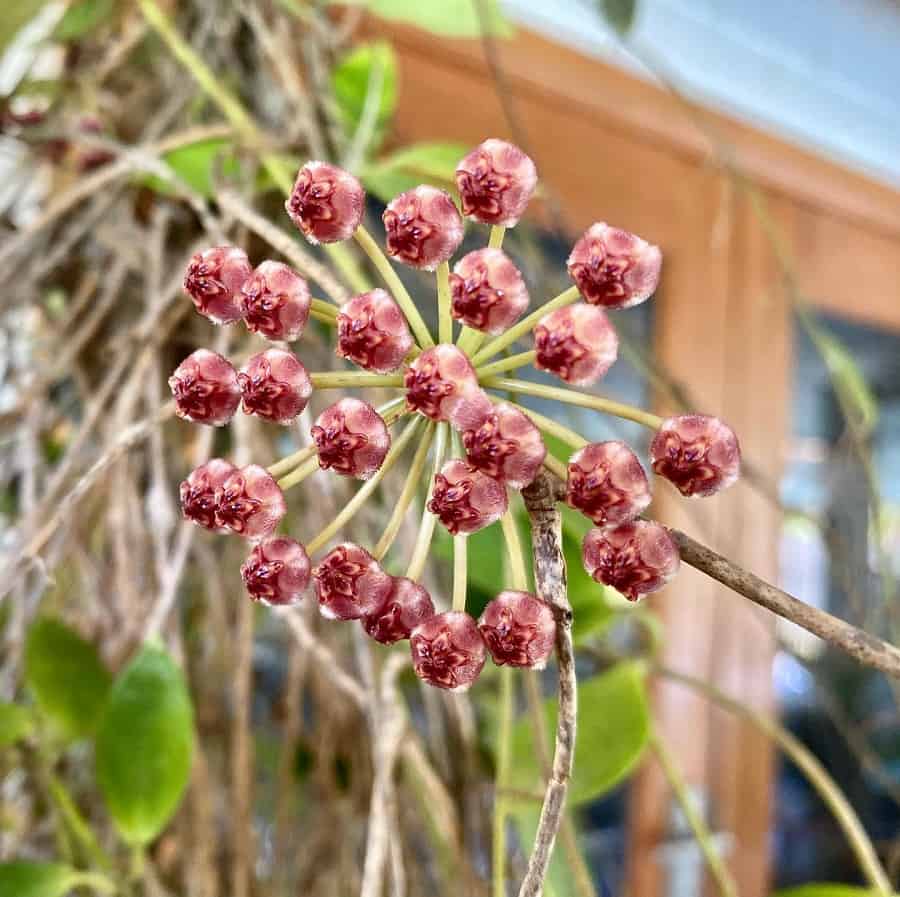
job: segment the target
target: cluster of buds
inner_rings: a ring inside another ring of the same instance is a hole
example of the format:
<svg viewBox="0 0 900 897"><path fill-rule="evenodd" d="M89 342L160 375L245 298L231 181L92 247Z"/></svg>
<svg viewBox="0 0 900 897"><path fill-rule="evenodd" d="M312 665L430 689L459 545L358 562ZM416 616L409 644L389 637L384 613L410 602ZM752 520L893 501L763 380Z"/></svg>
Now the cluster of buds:
<svg viewBox="0 0 900 897"><path fill-rule="evenodd" d="M517 146L491 138L460 160L456 175L461 213L448 193L424 184L394 198L383 213L386 254L406 266L437 272L441 341L436 345L411 298L362 224L366 194L354 175L326 162L309 162L301 168L284 208L309 243L334 243L355 238L385 276L387 288L365 291L324 313L302 276L280 261L264 260L254 269L243 250L225 245L198 253L191 261L183 284L199 312L218 325L243 320L251 334L273 341L294 341L301 336L312 311L336 330L335 354L363 370L351 376L309 372L297 356L279 345L253 355L239 371L218 353L198 348L179 365L169 380L180 418L221 427L239 410L282 425L294 421L310 401L313 389L346 384L403 389L403 398L379 410L360 398L343 397L319 413L309 433L310 447L265 469L253 463L241 468L216 458L193 471L181 485L183 515L206 529L235 532L253 543L240 574L252 599L273 606L296 605L312 585L323 617L357 621L374 640L389 645L408 638L414 672L427 683L454 691L470 687L490 656L496 664L541 669L553 650L557 625L549 605L523 590L500 592L477 620L465 611L465 584L455 580L453 608L439 612L430 594L417 580L437 522L458 541L509 514L509 490L524 490L550 461L542 435L547 419L488 394L494 372L530 362L575 387L596 383L617 359L618 338L605 310L629 307L647 299L658 286L661 251L633 234L597 222L575 244L567 265L575 287L551 301L549 310L524 317L530 301L523 275L501 247L504 229L517 224L537 185L535 164ZM595 524L583 542L584 565L592 577L633 599L659 588L679 569L678 550L665 527L639 518L651 502L650 481L635 453L619 440L589 445L572 433L576 449L567 466L566 501ZM415 434L425 433L409 476L417 476L433 447L435 470L414 557L406 576L392 576L381 564L414 494L416 482L409 478L394 523L373 551L351 541L334 545L313 565L311 558L335 536L337 522L306 544L275 532L286 511L285 493L316 467L369 482L340 515L349 520ZM731 484L739 474L740 452L734 433L716 418L690 415L663 420L651 442L651 468L687 495L709 495ZM490 247L471 252L449 265L463 238L464 217L492 227ZM534 351L504 362L484 363L528 332L534 335ZM392 442L389 426L405 415L414 419L403 437ZM458 457L444 458L448 427L458 432ZM453 319L463 326L458 342L452 341Z"/></svg>

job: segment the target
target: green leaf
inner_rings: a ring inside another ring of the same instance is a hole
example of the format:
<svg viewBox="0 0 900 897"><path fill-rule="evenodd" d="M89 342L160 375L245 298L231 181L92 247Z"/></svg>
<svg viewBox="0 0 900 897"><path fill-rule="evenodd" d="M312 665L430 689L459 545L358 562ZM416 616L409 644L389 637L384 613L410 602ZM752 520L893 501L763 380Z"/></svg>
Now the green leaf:
<svg viewBox="0 0 900 897"><path fill-rule="evenodd" d="M869 895L876 897L880 892L866 888L842 884L832 884L822 883L820 884L809 884L777 891L772 897L865 897Z"/></svg>
<svg viewBox="0 0 900 897"><path fill-rule="evenodd" d="M63 42L75 41L81 38L102 24L110 18L116 7L117 0L79 0L69 6L53 31L53 38Z"/></svg>
<svg viewBox="0 0 900 897"><path fill-rule="evenodd" d="M26 861L14 861L0 864L0 897L64 897L80 880L79 872L63 864Z"/></svg>
<svg viewBox="0 0 900 897"><path fill-rule="evenodd" d="M637 11L637 0L600 0L600 9L608 24L622 37L626 36L633 27Z"/></svg>
<svg viewBox="0 0 900 897"><path fill-rule="evenodd" d="M418 0L331 0L332 3L362 5L381 18L415 26L442 36L462 38L480 37L484 30L496 36L506 37L512 34L512 26L502 14L498 0L478 0L478 5L472 0ZM483 28L481 19L483 14L485 20Z"/></svg>
<svg viewBox="0 0 900 897"><path fill-rule="evenodd" d="M455 188L455 171L459 162L466 154L467 148L461 144L449 142L424 142L411 145L384 158L370 163L359 174L366 187L383 201L388 201L400 193L424 182L445 188Z"/></svg>
<svg viewBox="0 0 900 897"><path fill-rule="evenodd" d="M98 781L113 819L122 836L131 843L145 844L153 840L168 823L178 806L189 780L194 740L192 705L182 674L168 654L162 648L145 646L115 682L97 737L96 758Z"/></svg>
<svg viewBox="0 0 900 897"><path fill-rule="evenodd" d="M350 134L355 132L360 123L367 100L371 81L374 91L380 79L379 99L372 137L368 142L369 150L374 149L380 144L396 108L397 98L397 83L396 60L393 49L387 42L380 42L359 46L343 58L332 72L332 89L346 130Z"/></svg>
<svg viewBox="0 0 900 897"><path fill-rule="evenodd" d="M96 729L110 690L111 676L103 664L95 647L59 620L46 617L35 621L28 631L25 648L25 680L35 699L38 708L61 737L67 740L74 740L92 735Z"/></svg>
<svg viewBox="0 0 900 897"><path fill-rule="evenodd" d="M235 176L238 172L239 164L231 141L223 138L214 138L189 144L175 149L163 155L162 160L171 168L173 173L194 191L207 198L211 197L214 189L213 178L213 170L218 158L221 173L225 176ZM146 174L139 179L141 183L161 194L168 195L176 195L179 191L176 185L154 175Z"/></svg>
<svg viewBox="0 0 900 897"><path fill-rule="evenodd" d="M578 687L579 719L574 766L568 800L572 806L591 801L608 792L626 777L638 761L647 742L650 720L644 677L641 666L632 662L622 662L601 674L580 682ZM540 784L540 776L532 740L531 720L523 717L514 726L513 743L512 788L529 792ZM554 698L544 703L551 745L556 727L557 704Z"/></svg>
<svg viewBox="0 0 900 897"><path fill-rule="evenodd" d="M32 715L28 709L19 705L4 702L0 704L0 749L10 746L30 734L33 722Z"/></svg>

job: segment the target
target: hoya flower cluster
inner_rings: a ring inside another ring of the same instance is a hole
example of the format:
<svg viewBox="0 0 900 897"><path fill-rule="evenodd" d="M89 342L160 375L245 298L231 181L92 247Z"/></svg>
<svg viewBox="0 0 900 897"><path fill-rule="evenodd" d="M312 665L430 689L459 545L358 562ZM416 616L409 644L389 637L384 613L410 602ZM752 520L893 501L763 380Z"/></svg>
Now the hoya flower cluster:
<svg viewBox="0 0 900 897"><path fill-rule="evenodd" d="M354 395L340 398L319 414L310 431L310 446L265 468L255 464L239 468L218 457L193 471L180 487L184 516L207 529L236 532L253 545L240 573L252 599L271 605L293 605L312 587L324 617L359 621L371 638L388 645L408 638L415 672L431 685L464 690L478 677L489 654L495 663L540 669L552 653L557 625L549 605L521 588L500 592L476 621L465 609L465 582L454 581L452 609L441 611L419 580L437 522L458 541L508 515L508 491L526 488L544 466L559 471L559 462L548 456L541 432L561 433L574 449L566 470L566 501L594 522L583 543L584 566L595 580L614 587L633 600L662 586L679 568L678 550L664 526L639 518L651 501L650 481L635 453L621 441L590 444L557 423L497 396L547 388L497 376L529 363L575 387L596 383L617 359L618 340L606 310L634 306L651 296L660 280L660 249L625 231L597 222L576 242L567 264L574 286L529 315L530 299L524 277L502 248L504 230L517 224L538 182L533 161L506 141L489 139L462 158L455 173L462 213L449 193L424 184L390 201L383 215L385 252L393 261L437 274L439 333L437 343L409 294L362 223L366 194L354 175L325 162L309 162L300 171L284 208L311 244L356 240L385 278L385 286L352 297L338 308L312 297L306 280L281 261L263 260L254 269L243 250L229 246L208 249L192 258L183 283L197 310L218 325L242 321L252 333L280 344L253 355L237 371L229 360L206 349L197 349L178 366L169 380L180 418L221 427L239 410L277 424L290 424L305 409L313 390L337 387L396 389L398 398L379 408ZM656 430L650 452L653 470L688 496L711 494L731 484L739 474L740 452L734 433L718 419L691 414L662 421L644 413ZM304 541L276 532L287 508L285 492L319 469L364 481L358 493L322 532ZM378 544L366 546L340 540L340 530L397 462L407 465L408 477ZM311 314L335 328L335 354L362 369L360 373L309 372L296 354L282 346L300 338ZM405 576L392 576L382 565L429 461L432 472L418 540ZM450 263L463 238L464 216L492 227L489 245ZM534 349L496 360L506 348L531 334ZM585 397L566 387L552 390L554 398Z"/></svg>

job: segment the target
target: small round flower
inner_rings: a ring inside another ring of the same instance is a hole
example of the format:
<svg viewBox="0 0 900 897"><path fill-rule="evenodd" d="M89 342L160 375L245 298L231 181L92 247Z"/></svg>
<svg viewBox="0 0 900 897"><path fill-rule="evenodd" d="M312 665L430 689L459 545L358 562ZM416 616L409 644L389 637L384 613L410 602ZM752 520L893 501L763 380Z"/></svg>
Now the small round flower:
<svg viewBox="0 0 900 897"><path fill-rule="evenodd" d="M404 376L404 384L407 391L407 401L410 408L434 420L447 420L460 431L478 426L492 410L491 401L478 384L477 375L466 355L456 347L448 344L440 344L421 353L410 365Z"/></svg>
<svg viewBox="0 0 900 897"><path fill-rule="evenodd" d="M252 271L246 252L236 247L224 246L207 249L194 255L190 260L183 284L185 290L190 296L197 310L216 324L226 324L239 320L242 316L240 290Z"/></svg>
<svg viewBox="0 0 900 897"><path fill-rule="evenodd" d="M306 280L287 265L277 261L267 260L260 263L244 283L241 292L241 304L242 316L248 329L270 340L294 341L301 335L308 321L311 302L310 292Z"/></svg>
<svg viewBox="0 0 900 897"><path fill-rule="evenodd" d="M526 592L509 590L502 592L486 606L479 620L478 627L495 664L536 669L543 669L554 646L556 626L552 610L547 603Z"/></svg>
<svg viewBox="0 0 900 897"><path fill-rule="evenodd" d="M545 316L534 329L534 340L536 355L535 365L540 369L545 370L576 386L590 385L605 374L616 360L618 351L618 337L611 323L602 309L579 303L575 305L556 310Z"/></svg>
<svg viewBox="0 0 900 897"><path fill-rule="evenodd" d="M614 588L631 601L636 601L641 595L658 590L677 573L680 565L680 556L676 544L666 529L656 522L637 520L616 527L591 529L584 537L582 555L585 569L594 580Z"/></svg>
<svg viewBox="0 0 900 897"><path fill-rule="evenodd" d="M383 289L376 289L353 297L342 305L337 317L338 337L337 354L368 370L385 373L398 368L413 346L413 338L405 318L395 300Z"/></svg>
<svg viewBox="0 0 900 897"><path fill-rule="evenodd" d="M273 348L252 356L246 363L237 377L243 394L243 411L269 421L288 425L305 409L312 391L312 384L305 367L294 354L285 350Z"/></svg>
<svg viewBox="0 0 900 897"><path fill-rule="evenodd" d="M591 226L576 243L567 261L568 272L586 301L591 304L614 308L626 308L643 302L655 292L659 281L662 258L660 249L633 234L600 222Z"/></svg>
<svg viewBox="0 0 900 897"><path fill-rule="evenodd" d="M364 212L365 192L359 181L348 172L332 164L318 161L310 161L300 169L291 193L285 204L286 212L311 244L339 242L350 238L359 226Z"/></svg>
<svg viewBox="0 0 900 897"><path fill-rule="evenodd" d="M310 432L317 448L320 468L332 469L340 474L365 480L370 478L381 466L391 444L391 438L384 420L370 404L356 398L346 397L326 408L318 418Z"/></svg>
<svg viewBox="0 0 900 897"><path fill-rule="evenodd" d="M486 659L485 644L474 619L464 612L450 611L431 617L416 628L411 635L411 653L414 670L417 676L431 685L457 692L466 691L480 674Z"/></svg>
<svg viewBox="0 0 900 897"><path fill-rule="evenodd" d="M463 221L451 197L444 191L428 185L421 185L395 197L388 205L382 216L386 232L386 248L389 255L406 265L425 270L433 270L452 256L462 241L463 233Z"/></svg>
<svg viewBox="0 0 900 897"><path fill-rule="evenodd" d="M498 520L508 508L507 490L502 483L459 459L452 459L446 463L435 477L431 498L426 506L435 515L453 535L460 533L468 534L479 530Z"/></svg>
<svg viewBox="0 0 900 897"><path fill-rule="evenodd" d="M537 428L525 414L510 404L502 403L496 406L477 428L466 430L462 436L468 462L479 470L515 489L522 489L533 481L540 469L546 455L546 447Z"/></svg>
<svg viewBox="0 0 900 897"><path fill-rule="evenodd" d="M598 526L616 525L634 519L650 505L651 495L647 476L638 458L628 445L621 441L607 441L587 445L575 453L569 460L566 494L566 503L583 513Z"/></svg>
<svg viewBox="0 0 900 897"><path fill-rule="evenodd" d="M303 545L293 539L282 537L274 537L255 545L247 559L240 568L242 579L252 599L271 606L285 606L299 603L310 580L310 560Z"/></svg>
<svg viewBox="0 0 900 897"><path fill-rule="evenodd" d="M683 495L691 497L709 496L733 484L738 478L740 471L741 453L738 440L732 429L718 418L702 415L681 415L664 420L650 446L651 463L654 471L674 484Z"/></svg>
<svg viewBox="0 0 900 897"><path fill-rule="evenodd" d="M220 458L215 458L195 469L180 485L180 500L183 516L201 527L211 530L217 530L221 527L216 517L217 500L216 495L221 486L226 482L237 469L234 465Z"/></svg>
<svg viewBox="0 0 900 897"><path fill-rule="evenodd" d="M330 619L351 620L361 618L373 613L385 602L393 587L393 578L385 572L370 553L356 544L348 542L333 548L312 571L321 614Z"/></svg>
<svg viewBox="0 0 900 897"><path fill-rule="evenodd" d="M533 161L518 147L505 141L493 138L482 143L461 160L456 171L456 181L462 204L463 214L488 224L509 227L515 226L522 215L535 189L537 182L537 172Z"/></svg>
<svg viewBox="0 0 900 897"><path fill-rule="evenodd" d="M280 488L272 476L259 465L252 464L235 470L216 490L216 521L219 526L224 527L252 541L257 541L270 536L286 512L286 501Z"/></svg>
<svg viewBox="0 0 900 897"><path fill-rule="evenodd" d="M362 622L366 632L377 641L384 644L391 644L410 637L411 632L420 624L434 615L434 605L428 592L419 584L405 577L395 577L390 591L384 603L374 612L364 617Z"/></svg>
<svg viewBox="0 0 900 897"><path fill-rule="evenodd" d="M182 361L169 378L168 383L175 400L175 410L178 417L189 421L219 426L228 422L237 410L241 392L237 374L229 361L219 354L206 349L198 349Z"/></svg>
<svg viewBox="0 0 900 897"><path fill-rule="evenodd" d="M450 277L451 301L451 315L473 329L496 335L510 327L528 307L529 295L521 274L509 258L500 248L484 248L469 253L457 262Z"/></svg>

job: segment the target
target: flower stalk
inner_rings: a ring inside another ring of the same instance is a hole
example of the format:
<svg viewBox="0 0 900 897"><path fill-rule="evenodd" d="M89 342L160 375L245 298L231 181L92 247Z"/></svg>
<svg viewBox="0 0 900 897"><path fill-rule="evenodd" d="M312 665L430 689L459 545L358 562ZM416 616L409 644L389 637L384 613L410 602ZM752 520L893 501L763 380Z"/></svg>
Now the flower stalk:
<svg viewBox="0 0 900 897"><path fill-rule="evenodd" d="M452 331L451 298L449 280L449 263L445 261L439 264L436 270L436 275L438 302L438 315L439 343L451 343L453 339Z"/></svg>
<svg viewBox="0 0 900 897"><path fill-rule="evenodd" d="M386 374L388 375L370 373L365 371L344 371L340 372L314 372L309 375L314 388L319 389L343 388L398 387L403 386L403 379L401 375Z"/></svg>
<svg viewBox="0 0 900 897"><path fill-rule="evenodd" d="M514 354L476 369L480 381L492 376L533 364L537 353L533 350L528 350L520 353Z"/></svg>
<svg viewBox="0 0 900 897"><path fill-rule="evenodd" d="M502 246L506 230L507 228L503 226L496 225L491 227L488 245L491 248L501 248Z"/></svg>
<svg viewBox="0 0 900 897"><path fill-rule="evenodd" d="M413 580L419 580L426 564L437 521L437 517L425 508L417 539L406 573L406 577ZM449 437L449 426L445 421L437 424L435 436L433 467L429 483L432 483L442 467L447 448Z"/></svg>

